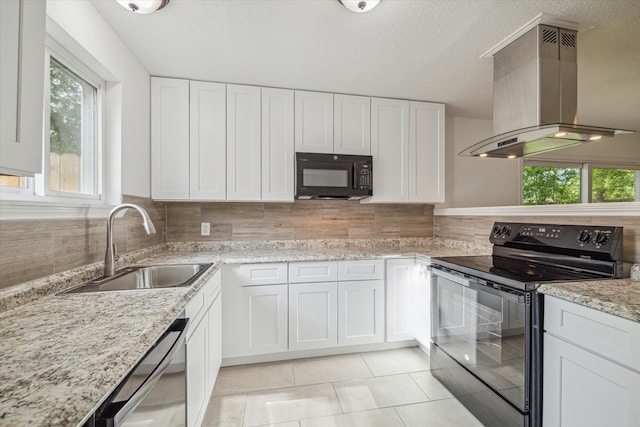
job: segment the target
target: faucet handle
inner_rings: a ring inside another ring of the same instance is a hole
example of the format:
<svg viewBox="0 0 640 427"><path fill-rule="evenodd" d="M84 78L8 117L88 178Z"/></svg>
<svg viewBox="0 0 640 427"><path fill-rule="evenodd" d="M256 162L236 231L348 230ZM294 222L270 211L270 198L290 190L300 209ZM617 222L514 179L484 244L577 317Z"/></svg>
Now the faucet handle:
<svg viewBox="0 0 640 427"><path fill-rule="evenodd" d="M113 248L114 260L118 260L119 259L119 255L117 250L117 246L115 242L113 244Z"/></svg>

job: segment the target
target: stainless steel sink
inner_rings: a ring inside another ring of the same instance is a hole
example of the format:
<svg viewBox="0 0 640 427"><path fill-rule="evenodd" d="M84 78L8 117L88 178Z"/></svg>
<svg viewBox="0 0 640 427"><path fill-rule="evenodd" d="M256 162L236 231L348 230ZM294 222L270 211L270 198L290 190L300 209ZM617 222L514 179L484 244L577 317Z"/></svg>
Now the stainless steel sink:
<svg viewBox="0 0 640 427"><path fill-rule="evenodd" d="M213 264L179 264L144 266L138 266L126 268L118 272L113 276L95 279L80 285L66 292L68 293L98 292L127 290L150 289L165 288L189 286L191 284Z"/></svg>

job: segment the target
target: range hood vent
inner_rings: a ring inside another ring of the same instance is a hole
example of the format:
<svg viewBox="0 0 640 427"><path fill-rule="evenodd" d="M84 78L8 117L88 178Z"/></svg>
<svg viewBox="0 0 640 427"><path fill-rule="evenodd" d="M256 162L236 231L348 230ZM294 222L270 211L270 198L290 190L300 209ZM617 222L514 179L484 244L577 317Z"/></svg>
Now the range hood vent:
<svg viewBox="0 0 640 427"><path fill-rule="evenodd" d="M493 98L493 124L495 136L481 141L458 154L465 156L516 158L594 141L620 134L634 132L578 124L577 113L577 31L548 25L536 25L493 54L494 64Z"/></svg>

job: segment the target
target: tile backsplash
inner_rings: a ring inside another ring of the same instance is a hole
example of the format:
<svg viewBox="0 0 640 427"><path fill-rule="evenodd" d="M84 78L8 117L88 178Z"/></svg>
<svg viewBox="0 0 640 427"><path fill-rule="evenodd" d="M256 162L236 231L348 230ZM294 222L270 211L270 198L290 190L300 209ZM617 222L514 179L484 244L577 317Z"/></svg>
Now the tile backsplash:
<svg viewBox="0 0 640 427"><path fill-rule="evenodd" d="M341 200L308 200L286 203L167 203L167 241L226 241L261 240L347 239L408 237L432 237L433 205L381 205L363 204ZM200 236L201 222L210 222L210 236Z"/></svg>
<svg viewBox="0 0 640 427"><path fill-rule="evenodd" d="M92 219L11 220L0 221L0 288L2 288L76 267L103 260L106 248L106 218ZM139 204L147 210L157 230L156 235L147 236L143 230L141 219L137 213L127 212L124 217L116 219L114 223L114 238L119 254L148 247L165 241L165 209L163 203L152 203L149 199L130 196L124 196L124 202Z"/></svg>

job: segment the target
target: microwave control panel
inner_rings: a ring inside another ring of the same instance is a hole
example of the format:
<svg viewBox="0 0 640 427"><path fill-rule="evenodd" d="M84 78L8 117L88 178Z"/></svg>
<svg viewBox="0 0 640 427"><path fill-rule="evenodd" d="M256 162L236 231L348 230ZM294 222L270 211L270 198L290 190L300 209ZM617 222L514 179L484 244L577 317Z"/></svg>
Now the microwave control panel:
<svg viewBox="0 0 640 427"><path fill-rule="evenodd" d="M371 188L371 178L372 180L370 166L369 164L360 164L356 163L357 180L355 184L356 184L358 189L366 190Z"/></svg>

